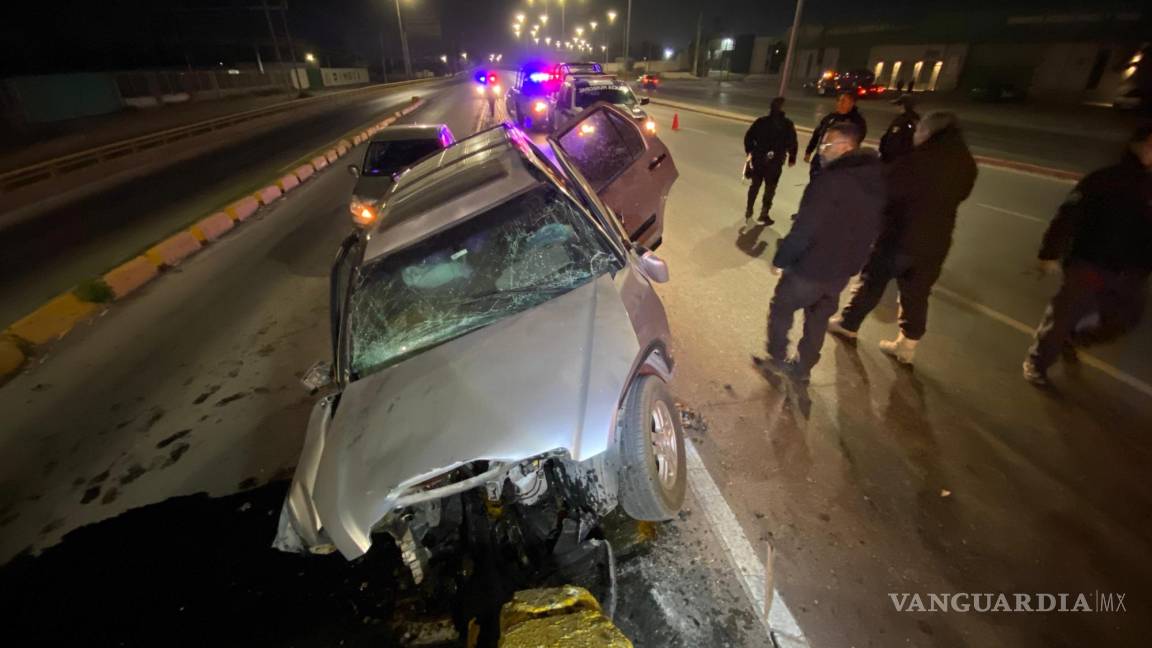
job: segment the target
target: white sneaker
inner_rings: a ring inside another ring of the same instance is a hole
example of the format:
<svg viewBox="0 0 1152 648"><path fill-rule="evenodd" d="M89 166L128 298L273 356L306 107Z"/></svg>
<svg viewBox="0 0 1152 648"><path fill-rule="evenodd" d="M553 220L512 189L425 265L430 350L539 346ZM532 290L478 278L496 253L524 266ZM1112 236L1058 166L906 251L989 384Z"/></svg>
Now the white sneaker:
<svg viewBox="0 0 1152 648"><path fill-rule="evenodd" d="M918 340L913 340L907 339L901 332L895 340L888 340L879 342L879 347L881 351L893 357L900 363L912 365Z"/></svg>
<svg viewBox="0 0 1152 648"><path fill-rule="evenodd" d="M828 332L833 334L850 340L854 340L858 338L858 332L843 328L843 320L839 316L830 320L828 324Z"/></svg>

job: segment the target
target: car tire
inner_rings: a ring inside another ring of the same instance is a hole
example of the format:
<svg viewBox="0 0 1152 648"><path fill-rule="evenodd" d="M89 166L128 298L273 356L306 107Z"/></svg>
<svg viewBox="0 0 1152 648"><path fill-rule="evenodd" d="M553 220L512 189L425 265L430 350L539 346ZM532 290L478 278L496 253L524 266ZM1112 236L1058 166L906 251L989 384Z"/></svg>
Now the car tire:
<svg viewBox="0 0 1152 648"><path fill-rule="evenodd" d="M646 375L638 378L631 386L625 399L620 425L619 500L625 512L633 519L647 521L662 521L672 519L680 510L684 499L687 479L684 438L678 413L663 381L658 376Z"/></svg>

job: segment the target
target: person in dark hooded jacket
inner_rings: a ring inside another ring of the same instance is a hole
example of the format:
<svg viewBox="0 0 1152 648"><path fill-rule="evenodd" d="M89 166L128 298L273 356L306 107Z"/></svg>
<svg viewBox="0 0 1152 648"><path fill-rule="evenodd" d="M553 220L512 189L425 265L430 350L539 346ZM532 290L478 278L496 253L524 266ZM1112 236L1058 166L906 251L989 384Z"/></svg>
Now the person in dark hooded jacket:
<svg viewBox="0 0 1152 648"><path fill-rule="evenodd" d="M814 177L821 171L823 164L821 157L817 152L817 147L822 141L829 127L838 123L852 123L859 134L861 143L867 136L867 125L863 117L856 108L856 96L851 93L842 93L837 97L836 110L823 117L815 129L805 150L804 161L810 163L810 178Z"/></svg>
<svg viewBox="0 0 1152 648"><path fill-rule="evenodd" d="M770 104L770 113L757 119L748 129L744 137L744 145L750 172L751 185L748 190L745 220L751 220L757 196L763 184L764 194L759 222L766 225L774 224L770 211L785 161L790 168L796 164L798 144L793 122L783 113L784 97L775 97Z"/></svg>
<svg viewBox="0 0 1152 648"><path fill-rule="evenodd" d="M767 358L753 358L759 368L790 372L794 378L805 381L819 359L829 318L837 309L839 297L850 278L861 269L881 229L885 199L885 187L878 155L873 150L859 150L861 135L852 123L840 123L827 127L820 150L826 162L824 171L807 185L790 233L781 240L773 260L774 270L781 275L770 304L767 340ZM803 336L798 345L796 360L787 359L788 337L795 313L803 309L805 316Z"/></svg>
<svg viewBox="0 0 1152 648"><path fill-rule="evenodd" d="M928 300L951 246L958 206L971 194L977 175L977 166L964 140L955 114L938 111L928 115L917 124L913 150L885 166L888 195L885 226L847 306L829 325L830 332L854 340L861 323L880 301L889 282L895 278L899 289L899 334L896 339L880 342L880 349L905 364L912 364L918 342L926 332Z"/></svg>
<svg viewBox="0 0 1152 648"><path fill-rule="evenodd" d="M1044 235L1039 257L1041 271L1048 274L1063 271L1063 283L1047 308L1023 367L1023 377L1034 385L1048 384L1047 371L1062 355L1069 360L1076 359L1075 348L1115 340L1135 328L1143 314L1152 266L1152 124L1135 131L1120 162L1092 173L1081 180L1062 205Z"/></svg>

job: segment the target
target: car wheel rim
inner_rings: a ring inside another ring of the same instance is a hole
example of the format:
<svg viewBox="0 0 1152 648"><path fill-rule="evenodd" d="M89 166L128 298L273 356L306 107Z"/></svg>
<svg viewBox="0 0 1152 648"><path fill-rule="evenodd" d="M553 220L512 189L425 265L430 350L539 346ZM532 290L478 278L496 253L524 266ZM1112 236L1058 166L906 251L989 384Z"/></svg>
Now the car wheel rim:
<svg viewBox="0 0 1152 648"><path fill-rule="evenodd" d="M671 490L676 483L678 466L678 452L675 426L671 413L667 405L662 401L656 401L653 406L651 414L652 421L651 438L658 477L664 490Z"/></svg>

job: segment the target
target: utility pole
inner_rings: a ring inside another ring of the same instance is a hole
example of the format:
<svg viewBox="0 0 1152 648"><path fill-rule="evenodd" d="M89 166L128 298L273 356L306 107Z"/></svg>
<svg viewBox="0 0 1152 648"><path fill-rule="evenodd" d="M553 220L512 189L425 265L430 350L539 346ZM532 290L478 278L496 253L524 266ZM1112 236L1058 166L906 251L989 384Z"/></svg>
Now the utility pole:
<svg viewBox="0 0 1152 648"><path fill-rule="evenodd" d="M794 55L802 14L804 0L797 0L794 21L790 31L783 71L781 73L779 96L784 96L786 92L793 61Z"/></svg>
<svg viewBox="0 0 1152 648"><path fill-rule="evenodd" d="M624 40L624 51L625 63L630 55L630 28L631 16L632 0L628 0Z"/></svg>
<svg viewBox="0 0 1152 648"><path fill-rule="evenodd" d="M408 45L400 8L400 0L395 0L397 15L404 61L406 78L411 80L412 76L412 69Z"/></svg>
<svg viewBox="0 0 1152 648"><path fill-rule="evenodd" d="M692 74L694 77L698 76L698 68L701 52L701 47L702 15L702 10L698 15L698 19L696 33L695 44L692 67Z"/></svg>
<svg viewBox="0 0 1152 648"><path fill-rule="evenodd" d="M383 29L382 28L379 35L380 39L381 56L382 68L382 72L384 83L388 83L387 58Z"/></svg>
<svg viewBox="0 0 1152 648"><path fill-rule="evenodd" d="M561 27L560 34L567 39L567 35L565 21L566 7L565 0L559 0L561 8Z"/></svg>
<svg viewBox="0 0 1152 648"><path fill-rule="evenodd" d="M262 4L272 42L278 63L283 63L283 60L279 46L271 16L270 10L268 5L267 0L262 0Z"/></svg>
<svg viewBox="0 0 1152 648"><path fill-rule="evenodd" d="M290 60L294 66L297 62L294 47L287 19L287 14L288 8L286 0L283 0L281 12L282 20L289 50Z"/></svg>

